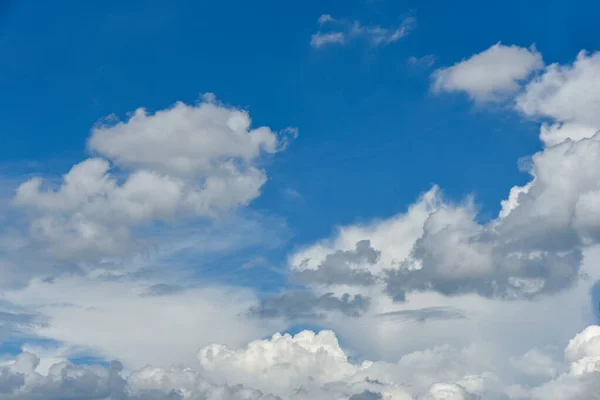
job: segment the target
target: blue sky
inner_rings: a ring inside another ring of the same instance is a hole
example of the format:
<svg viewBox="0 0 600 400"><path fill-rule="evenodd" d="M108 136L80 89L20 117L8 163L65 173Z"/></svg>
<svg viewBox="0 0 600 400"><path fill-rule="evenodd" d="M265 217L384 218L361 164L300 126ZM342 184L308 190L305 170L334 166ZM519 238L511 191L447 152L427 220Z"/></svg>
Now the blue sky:
<svg viewBox="0 0 600 400"><path fill-rule="evenodd" d="M5 228L0 240L0 339L3 366L21 351L38 352L42 375L52 363L70 359L79 366L118 358L133 377L147 363L160 368L189 363L214 384L239 384L288 399L292 389L249 378L240 382L238 367L195 354L216 341L241 352L236 357L253 357L242 350L248 342L282 332L315 331L310 339L334 352L318 329L331 329L348 357L401 365L399 382L428 382L399 394L379 367L390 387L380 389L362 378L354 361L332 369L354 371L315 386L312 398L334 398L325 383L343 383L345 399L371 390L383 399L432 398L447 390L465 400L491 389L490 399L546 399L556 388L577 387L574 397L591 390L556 354L538 349L565 348L570 338L595 336L598 269L593 267L600 243L596 142L599 138L600 38L596 33L598 5L591 1L505 1L501 3L375 0L282 2L106 1L17 2L0 0L0 129L1 221ZM416 353L446 345L465 357L455 377L439 359L426 379L408 374ZM481 346L481 354L504 358L492 372L466 350L470 342ZM238 138L231 121L241 109L252 122ZM484 378L479 388L464 377L492 373L501 383L495 386ZM568 320L562 324L539 315L553 307ZM169 324L184 332L173 350ZM600 358L600 351L586 347L577 354ZM288 373L290 385L302 386L304 377ZM90 398L118 398L109 388L106 395L89 392ZM147 339L135 341L137 328L149 331ZM136 379L123 378L133 397ZM142 106L147 112L138 122L132 114ZM330 376L317 364L308 372ZM34 380L17 389L26 396ZM260 344L266 349L279 339L272 338ZM204 190L212 178L218 190ZM80 175L68 172L80 164ZM518 339L530 330L530 340Z"/></svg>

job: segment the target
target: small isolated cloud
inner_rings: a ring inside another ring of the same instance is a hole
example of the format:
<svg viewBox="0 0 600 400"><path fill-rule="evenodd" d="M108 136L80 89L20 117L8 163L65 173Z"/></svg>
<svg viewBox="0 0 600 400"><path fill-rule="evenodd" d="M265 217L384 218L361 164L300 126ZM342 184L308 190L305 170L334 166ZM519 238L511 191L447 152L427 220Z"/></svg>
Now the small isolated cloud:
<svg viewBox="0 0 600 400"><path fill-rule="evenodd" d="M465 92L475 101L479 103L504 100L508 96L518 91L521 87L522 82L535 71L542 69L544 65L541 54L533 46L529 49L516 46L507 46L497 43L486 50L457 63L453 66L436 70L432 75L432 89L436 92Z"/></svg>
<svg viewBox="0 0 600 400"><path fill-rule="evenodd" d="M346 37L344 33L340 32L335 32L323 33L319 32L312 35L311 41L311 45L316 48L320 48L326 45L331 44L342 44L346 42Z"/></svg>
<svg viewBox="0 0 600 400"><path fill-rule="evenodd" d="M329 14L324 14L319 17L318 22L321 25L325 24L329 22L335 22L336 20Z"/></svg>
<svg viewBox="0 0 600 400"><path fill-rule="evenodd" d="M427 68L431 67L435 64L436 60L435 56L431 54L420 57L417 57L413 56L409 57L407 61L408 64L414 66Z"/></svg>
<svg viewBox="0 0 600 400"><path fill-rule="evenodd" d="M321 16L318 20L319 25L332 24L337 28L324 32L320 30L311 36L311 45L315 48L321 48L327 45L338 44L338 45L345 44L354 40L363 39L367 41L373 46L377 47L391 44L399 40L407 35L409 31L413 29L415 25L415 19L411 17L404 19L399 26L392 28L385 28L378 25L364 25L359 21L351 21L334 19L331 15L327 14Z"/></svg>

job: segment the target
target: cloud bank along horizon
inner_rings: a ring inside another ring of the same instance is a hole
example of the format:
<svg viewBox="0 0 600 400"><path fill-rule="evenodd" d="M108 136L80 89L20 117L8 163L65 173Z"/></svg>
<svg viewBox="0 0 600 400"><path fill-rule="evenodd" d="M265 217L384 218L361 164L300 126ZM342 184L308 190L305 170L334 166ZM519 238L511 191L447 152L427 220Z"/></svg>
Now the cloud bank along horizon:
<svg viewBox="0 0 600 400"><path fill-rule="evenodd" d="M463 93L479 108L501 106L501 111L539 122L542 149L530 158L528 183L509 190L498 216L482 224L475 198L450 202L438 186L415 196L415 202L397 214L368 222L338 226L331 236L295 247L288 255L283 285L270 293L194 275L194 267L178 262L177 255L190 251L193 259L243 250L276 236L278 227L268 213L252 212L248 205L260 195L269 178L267 157L281 157L298 134L297 128L254 127L248 111L219 102L214 95L206 95L196 104L178 103L153 113L139 107L124 121L112 117L93 127L87 143L88 158L72 166L61 178L36 176L19 183L6 214L9 228L2 234L0 340L23 342L22 351L0 358L0 399L429 399L592 399L600 393L600 332L590 295L600 268L600 53L580 52L571 64L544 64L541 50L497 43L486 50L431 73L431 92L440 97ZM318 20L321 27L332 24L340 31L314 34L311 44L319 49L357 37L367 38L375 46L394 43L406 34L414 21L405 19L397 30L366 26L325 15ZM114 362L97 364L72 361L78 357L92 355ZM282 333L293 327L313 324L324 328L291 334ZM259 265L245 270L266 268L263 257Z"/></svg>

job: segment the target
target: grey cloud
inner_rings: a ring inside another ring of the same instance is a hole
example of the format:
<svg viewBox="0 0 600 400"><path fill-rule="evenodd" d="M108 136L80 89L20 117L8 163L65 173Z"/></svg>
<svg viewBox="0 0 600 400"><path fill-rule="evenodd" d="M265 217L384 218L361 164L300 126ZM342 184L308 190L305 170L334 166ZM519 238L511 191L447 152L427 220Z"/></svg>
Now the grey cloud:
<svg viewBox="0 0 600 400"><path fill-rule="evenodd" d="M55 364L50 368L48 375L38 374L35 369L39 363L39 357L29 353L23 353L18 356L13 364L0 369L0 399L5 400L180 400L184 399L197 400L217 399L222 400L282 400L276 396L266 395L257 390L238 385L214 385L194 372L174 369L164 370L148 367L142 370L133 372L128 378L121 377L122 365L118 362L112 362L108 368L98 365L76 365L66 362ZM174 379L160 380L165 375L171 375ZM171 387L178 384L189 387Z"/></svg>
<svg viewBox="0 0 600 400"><path fill-rule="evenodd" d="M350 400L379 400L383 398L381 394L379 393L373 392L366 390L364 392L357 394L352 395L349 399Z"/></svg>
<svg viewBox="0 0 600 400"><path fill-rule="evenodd" d="M409 310L405 310L390 312L379 314L380 317L407 320L414 320L419 322L423 322L429 320L440 320L463 319L467 318L464 313L457 309L449 307L428 307L425 308Z"/></svg>
<svg viewBox="0 0 600 400"><path fill-rule="evenodd" d="M17 389L25 384L24 378L21 374L17 374L13 373L7 368L0 368L0 394L10 393Z"/></svg>
<svg viewBox="0 0 600 400"><path fill-rule="evenodd" d="M328 285L339 284L363 286L371 285L376 283L376 277L369 271L362 269L352 268L356 265L366 263L372 265L378 262L380 256L380 252L373 248L369 240L362 240L356 243L355 250L341 250L328 255L319 267L315 269L307 269L300 271L294 271L292 274L293 279L304 284L323 284Z"/></svg>
<svg viewBox="0 0 600 400"><path fill-rule="evenodd" d="M45 323L41 317L37 315L22 312L17 310L11 311L6 311L0 310L0 341L6 341L16 335L23 335L26 330L36 325L41 325Z"/></svg>
<svg viewBox="0 0 600 400"><path fill-rule="evenodd" d="M538 226L521 231L509 226L515 223L511 214L504 219L498 219L486 225L479 224L472 206L447 206L431 214L424 225L423 234L415 243L411 256L399 268L387 270L386 292L396 300L403 301L407 292L433 290L449 296L474 292L486 297L510 299L532 298L557 292L570 287L577 280L582 259L581 249L577 241L565 242L572 229L567 226L552 226L556 221L546 221L545 230ZM528 223L535 225L530 217L536 213L530 209ZM565 239L561 245L554 246L556 240ZM535 180L532 189L541 183ZM519 221L519 226L523 226L526 221ZM554 230L554 235L547 235L550 230ZM536 196L535 192L526 196ZM527 216L519 213L523 219Z"/></svg>
<svg viewBox="0 0 600 400"><path fill-rule="evenodd" d="M332 292L319 296L311 292L305 291L295 291L281 294L266 298L256 307L252 307L249 311L250 315L262 318L276 318L281 317L293 320L302 319L321 319L325 317L325 312L337 311L349 316L357 317L367 310L370 304L370 299L361 295L350 296L347 292L340 298L334 296Z"/></svg>

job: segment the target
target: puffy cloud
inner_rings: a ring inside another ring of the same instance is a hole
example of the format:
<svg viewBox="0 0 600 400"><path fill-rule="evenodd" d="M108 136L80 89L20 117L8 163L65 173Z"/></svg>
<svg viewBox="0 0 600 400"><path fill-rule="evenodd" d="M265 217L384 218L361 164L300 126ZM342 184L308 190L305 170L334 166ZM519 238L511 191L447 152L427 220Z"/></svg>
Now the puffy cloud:
<svg viewBox="0 0 600 400"><path fill-rule="evenodd" d="M109 125L98 125L92 131L88 144L90 149L109 158L118 166L136 169L147 169L174 175L194 175L202 177L222 174L227 175L230 161L234 160L240 163L235 168L249 167L262 153L274 153L282 149L286 142L268 127L251 128L251 119L246 111L217 104L212 97L205 96L206 101L193 106L178 102L173 107L150 114L143 108L137 109L127 121Z"/></svg>
<svg viewBox="0 0 600 400"><path fill-rule="evenodd" d="M589 253L600 237L598 226L600 137L585 131L575 141L558 139L531 159L532 182L512 189L498 218L482 224L472 202L451 205L434 187L405 212L366 224L338 228L333 236L292 254L289 259L292 275L307 286L305 291L282 293L259 303L252 292L228 287L206 287L145 277L138 269L135 284L130 275L98 270L91 274L32 281L31 286L2 294L4 298L23 307L0 315L12 330L24 323L31 333L72 346L79 346L106 358L119 358L128 367L139 368L127 376L117 363L107 367L61 363L49 368L37 366L36 357L26 353L0 367L0 399L201 399L205 400L356 399L406 400L411 399L592 399L598 391L598 327L589 327L569 342L562 361L547 346L564 343L591 320L589 289L600 274L597 254ZM133 245L135 230L157 220L169 222L182 216L209 217L238 206L255 193L226 182L232 170L246 178L250 170L265 178L257 163L260 154L271 154L285 146L279 137L274 145L265 130L252 137L249 120L210 99L198 107L176 105L177 118L170 120L168 110L151 115L141 110L126 122L95 128L89 148L100 155L74 167L55 190L46 190L38 179L21 185L15 201L34 214L33 232L41 248L67 261L91 255L123 254ZM259 315L298 318L328 317L321 320L340 334L345 351L332 331L303 332L295 336L279 334L247 344L248 340L282 328L279 320L246 319L248 309ZM189 193L203 192L210 177L223 184L223 193L235 194L230 205L217 201L219 190L198 208L199 196L187 201ZM184 129L208 121L224 131L199 145ZM562 124L582 124L585 128L587 113L570 119L544 111L523 111L532 116L549 116ZM171 122L177 128L171 134L187 144L183 150L160 135ZM349 351L371 359L372 354L385 361L353 362ZM49 323L30 327L30 315L42 314ZM507 93L497 86L485 96ZM147 145L148 154L137 154L134 149ZM396 299L406 300L398 304L382 293L384 289ZM220 140L234 142L226 152ZM505 78L517 86L522 78ZM171 367L181 363L199 368ZM191 353L200 346L197 360ZM164 158L155 152L164 147ZM17 268L5 267L12 274Z"/></svg>
<svg viewBox="0 0 600 400"><path fill-rule="evenodd" d="M110 368L83 365L77 366L65 362L53 365L47 375L41 375L35 371L39 363L39 358L32 353L22 353L10 364L2 368L0 383L0 390L3 399L11 400L32 399L48 400L53 399L78 399L85 400L115 398L124 398L124 382L119 375L121 368L120 364L116 363L112 364Z"/></svg>
<svg viewBox="0 0 600 400"><path fill-rule="evenodd" d="M66 362L54 364L45 375L36 371L40 359L32 353L22 353L13 361L0 370L0 396L7 400L53 400L57 399L98 400L224 400L278 400L274 396L264 395L259 391L239 386L215 385L200 376L197 372L187 368L162 369L149 366L134 372L125 379L122 375L122 367L119 362L112 362L108 368L98 365L76 365Z"/></svg>
<svg viewBox="0 0 600 400"><path fill-rule="evenodd" d="M467 392L466 389L461 386L456 384L436 383L425 393L423 395L419 396L419 400L476 400L480 398L479 396L476 396Z"/></svg>
<svg viewBox="0 0 600 400"><path fill-rule="evenodd" d="M382 46L391 44L396 42L407 35L413 28L415 24L414 18L405 18L398 27L391 29L375 25L364 26L358 21L351 22L344 20L334 19L329 13L321 16L318 20L319 25L332 24L338 25L339 30L324 32L319 31L311 36L311 46L315 48L321 48L327 45L331 45L336 44L341 45L357 39L362 38L366 40L374 46Z"/></svg>
<svg viewBox="0 0 600 400"><path fill-rule="evenodd" d="M303 283L329 285L366 285L386 281L389 295L403 301L407 292L433 290L448 295L474 292L486 297L517 298L530 298L565 290L579 278L582 248L600 241L600 209L597 205L600 195L600 134L576 142L570 140L546 149L532 156L530 172L533 178L526 186L513 188L498 218L486 224L477 221L477 212L471 200L461 204L451 204L445 201L438 190L434 189L421 199L405 214L374 223L370 227L354 226L340 228L335 239L319 243L290 257L293 276L301 276ZM368 250L374 255L370 258L357 256Z"/></svg>
<svg viewBox="0 0 600 400"><path fill-rule="evenodd" d="M543 124L541 130L541 139L548 146L557 144L568 138L575 140L591 137L600 130L600 81L600 52L590 54L582 50L578 55L575 61L572 65L553 64L546 67L542 74L527 84L523 93L516 98L516 108L528 116L546 118L550 118L556 122L552 124Z"/></svg>
<svg viewBox="0 0 600 400"><path fill-rule="evenodd" d="M268 392L284 396L289 390L305 386L310 390L310 386L320 387L326 383L342 380L356 373L358 369L368 367L368 363L361 366L355 366L349 363L346 355L339 345L336 335L330 331L322 331L317 334L311 331L303 331L294 336L275 334L269 339L250 342L245 349L236 350L220 345L214 345L203 348L198 355L203 368L210 377L218 382L225 382L231 378L237 383L244 384ZM260 375L254 371L261 371Z"/></svg>
<svg viewBox="0 0 600 400"><path fill-rule="evenodd" d="M65 260L95 260L105 256L125 255L136 243L131 231L156 221L170 222L181 218L216 217L247 204L258 196L267 179L265 171L258 167L257 161L264 154L272 154L286 148L290 135L295 136L295 130L289 129L278 135L268 127L250 128L251 120L247 112L219 104L210 96L205 96L205 101L193 106L178 102L173 107L150 114L143 109L137 109L127 121L95 126L87 146L100 157L90 158L72 167L57 188L48 187L40 177L33 178L18 187L14 204L27 210L32 216L30 235L37 245L44 247L51 256ZM114 172L114 166L119 167L121 172Z"/></svg>
<svg viewBox="0 0 600 400"><path fill-rule="evenodd" d="M388 270L387 290L390 295L399 300L404 300L408 291L415 290L433 290L447 295L474 292L483 296L509 298L529 297L552 293L569 287L577 278L581 260L581 254L578 248L569 247L555 250L543 241L526 246L518 236L504 235L497 233L506 226L502 224L487 226L478 224L469 206L443 207L431 215L425 223L423 236L416 241L412 253L403 266Z"/></svg>
<svg viewBox="0 0 600 400"><path fill-rule="evenodd" d="M432 87L435 92L465 92L474 100L479 103L503 100L509 95L518 91L521 87L521 83L535 71L541 69L544 65L541 54L533 47L528 49L516 46L507 46L497 43L486 50L461 61L450 67L437 69L432 75L433 82Z"/></svg>
<svg viewBox="0 0 600 400"><path fill-rule="evenodd" d="M405 212L400 213L387 219L376 220L370 223L338 227L332 237L318 242L291 254L288 260L293 273L311 269L318 269L333 254L349 254L340 252L356 252L358 243L364 240L368 240L371 248L379 252L376 264L370 263L374 258L366 259L354 268L360 268L373 274L381 274L385 268L401 263L409 254L416 240L422 235L424 222L432 212L440 206L440 190L434 187L425 193ZM366 241L362 246L366 247Z"/></svg>
<svg viewBox="0 0 600 400"><path fill-rule="evenodd" d="M447 347L407 355L396 363L364 361L359 363L351 362L340 347L335 334L330 331L313 332L304 330L295 336L276 334L269 339L251 342L246 348L237 350L218 345L209 346L198 352L204 375L219 383L228 382L256 388L265 393L272 393L284 398L293 398L340 399L374 399L393 400L416 399L439 379L448 380L447 387L461 386L464 399L474 399L478 397L468 397L470 390L481 390L483 378L478 379L461 373L458 363L463 357L461 351Z"/></svg>
<svg viewBox="0 0 600 400"><path fill-rule="evenodd" d="M522 385L511 372L500 376L480 368L494 368L494 363L467 366L473 373L464 373L466 358L487 356L476 348L459 350L445 346L405 355L396 363L364 361L360 363L352 363L340 346L334 333L330 331L304 331L294 336L277 334L268 339L251 342L244 348L236 350L222 345L212 345L202 348L198 354L200 364L199 368L183 367L161 368L149 365L126 374L118 360L108 366L75 364L65 361L56 363L43 372L39 370L39 359L35 354L25 352L0 364L0 397L9 400L33 399L46 400L56 399L151 400L306 400L310 399L325 400L461 400L521 398L542 399L570 399L593 398L597 392L600 353L598 343L600 327L590 325L568 343L565 350L565 362L556 367L565 372L538 385ZM521 368L528 369L528 364L539 365L537 358L526 355L520 360Z"/></svg>
<svg viewBox="0 0 600 400"><path fill-rule="evenodd" d="M362 240L357 242L354 250L340 250L327 255L320 265L315 268L308 268L295 271L292 277L299 282L306 284L316 284L333 285L337 284L356 285L370 285L376 282L375 278L370 272L355 267L366 264L371 266L379 261L379 251L373 248L369 240ZM302 263L309 263L308 258Z"/></svg>
<svg viewBox="0 0 600 400"><path fill-rule="evenodd" d="M557 398L571 400L587 398L596 398L600 390L600 326L593 325L588 327L571 340L565 350L565 360L570 363L569 369L555 379L536 387L526 392L532 399L538 400L552 398Z"/></svg>
<svg viewBox="0 0 600 400"><path fill-rule="evenodd" d="M543 123L540 129L540 140L547 146L552 146L563 142L569 139L576 141L594 136L600 129L598 129L596 124L592 125L587 125L571 122L564 123L563 122L553 124Z"/></svg>

